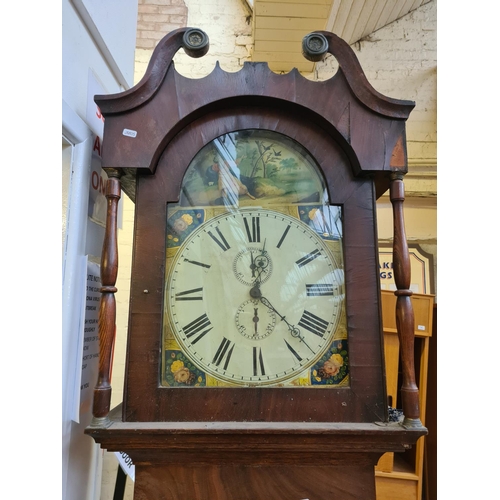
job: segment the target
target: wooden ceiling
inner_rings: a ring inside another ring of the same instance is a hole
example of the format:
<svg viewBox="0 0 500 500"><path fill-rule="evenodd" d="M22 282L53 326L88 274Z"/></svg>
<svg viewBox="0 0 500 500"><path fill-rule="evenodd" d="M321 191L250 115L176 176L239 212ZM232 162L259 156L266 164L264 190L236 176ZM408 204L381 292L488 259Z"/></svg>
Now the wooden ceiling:
<svg viewBox="0 0 500 500"><path fill-rule="evenodd" d="M288 72L294 67L303 72L313 72L314 63L307 61L301 54L301 43L304 36L312 31L325 30L335 33L351 45L375 31L393 22L431 0L246 0L253 9L253 22L254 48L252 61L267 61L271 70L278 72Z"/></svg>

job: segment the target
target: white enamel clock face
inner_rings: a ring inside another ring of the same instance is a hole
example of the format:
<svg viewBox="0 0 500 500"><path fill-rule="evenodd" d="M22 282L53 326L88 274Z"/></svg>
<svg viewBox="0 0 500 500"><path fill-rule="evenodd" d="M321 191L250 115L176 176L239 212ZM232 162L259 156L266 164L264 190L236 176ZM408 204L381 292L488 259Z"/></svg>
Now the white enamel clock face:
<svg viewBox="0 0 500 500"><path fill-rule="evenodd" d="M275 385L294 378L317 361L331 344L338 324L342 306L342 285L338 280L338 267L331 253L321 238L305 224L294 218L272 210L252 208L224 214L209 220L189 236L177 253L172 263L166 286L166 303L174 336L188 358L203 371L219 380L242 386Z"/></svg>

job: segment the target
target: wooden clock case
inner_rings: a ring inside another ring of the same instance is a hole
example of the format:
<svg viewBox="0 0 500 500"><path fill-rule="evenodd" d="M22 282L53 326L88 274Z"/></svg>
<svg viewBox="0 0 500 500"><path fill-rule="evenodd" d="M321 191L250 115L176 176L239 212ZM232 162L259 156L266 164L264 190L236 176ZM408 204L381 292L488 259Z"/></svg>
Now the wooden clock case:
<svg viewBox="0 0 500 500"><path fill-rule="evenodd" d="M382 453L404 451L427 432L420 422L413 364L413 317L409 287L409 268L402 210L403 195L402 178L407 171L405 122L415 103L387 98L371 88L350 46L330 32L316 32L303 38L304 57L317 61L330 52L340 64L336 76L324 82L308 81L295 70L285 75L273 74L265 63L246 63L238 73L225 73L218 65L210 75L198 80L185 78L175 71L172 58L181 47L192 57L202 57L208 49L208 37L200 29L184 28L168 34L156 47L143 80L124 93L94 98L105 118L103 165L108 175L108 216L101 268L100 369L94 400L94 422L85 432L110 451L123 451L131 457L136 467L135 499L255 499L312 498L375 499L374 467ZM321 166L331 204L343 206L346 305L350 369L350 387L332 389L272 387L180 389L159 386L167 204L178 201L184 172L198 151L218 136L243 129L262 129L280 133L300 143ZM390 188L395 217L394 260L398 299L396 308L403 359L403 425L388 423L383 352L375 200ZM109 371L114 334L117 257L116 213L121 187L136 204L127 361L123 406L110 412Z"/></svg>

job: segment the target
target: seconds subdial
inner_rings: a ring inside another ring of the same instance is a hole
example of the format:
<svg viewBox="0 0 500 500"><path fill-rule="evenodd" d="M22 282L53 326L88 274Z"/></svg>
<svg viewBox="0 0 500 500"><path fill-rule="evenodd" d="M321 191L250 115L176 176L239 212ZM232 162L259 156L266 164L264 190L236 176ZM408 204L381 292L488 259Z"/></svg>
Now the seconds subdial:
<svg viewBox="0 0 500 500"><path fill-rule="evenodd" d="M237 254L233 262L233 270L237 279L245 285L252 286L256 283L257 279L261 284L267 281L271 275L273 267L269 254L261 248L248 247Z"/></svg>
<svg viewBox="0 0 500 500"><path fill-rule="evenodd" d="M258 340L268 337L273 331L276 324L276 315L273 311L266 307L258 300L251 299L244 302L238 309L235 318L237 328L239 333L245 337L254 340Z"/></svg>

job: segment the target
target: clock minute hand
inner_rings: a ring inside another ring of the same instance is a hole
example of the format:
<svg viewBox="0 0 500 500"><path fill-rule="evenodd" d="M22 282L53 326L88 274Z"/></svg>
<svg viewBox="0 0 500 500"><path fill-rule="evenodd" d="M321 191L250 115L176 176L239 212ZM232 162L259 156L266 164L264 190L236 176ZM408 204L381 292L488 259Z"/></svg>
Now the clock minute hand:
<svg viewBox="0 0 500 500"><path fill-rule="evenodd" d="M266 297L260 296L260 301L267 307L278 315L282 321L283 321L287 324L288 328L292 333L297 330L298 331L295 326L290 324L286 319L284 315L283 317L274 307L269 301Z"/></svg>
<svg viewBox="0 0 500 500"><path fill-rule="evenodd" d="M314 355L316 351L313 351L304 339L302 335L300 334L300 330L296 326L292 325L286 320L285 316L282 316L272 305L267 298L260 295L259 299L262 303L264 305L274 312L279 316L281 320L285 322L290 332L293 337L298 337L306 346ZM256 289L260 292L259 288Z"/></svg>
<svg viewBox="0 0 500 500"><path fill-rule="evenodd" d="M265 251L265 249L267 238L265 238L263 246L261 253L261 255L264 255Z"/></svg>

